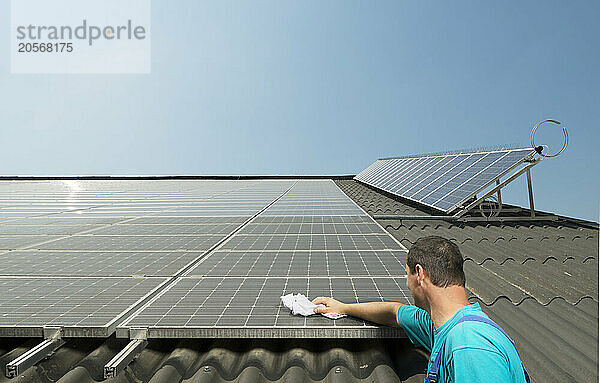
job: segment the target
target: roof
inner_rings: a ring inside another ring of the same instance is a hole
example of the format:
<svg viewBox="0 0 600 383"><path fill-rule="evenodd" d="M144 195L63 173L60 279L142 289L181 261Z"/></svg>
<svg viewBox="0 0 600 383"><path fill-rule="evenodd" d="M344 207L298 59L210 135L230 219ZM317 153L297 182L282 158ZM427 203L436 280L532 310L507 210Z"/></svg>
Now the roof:
<svg viewBox="0 0 600 383"><path fill-rule="evenodd" d="M111 383L140 382L232 382L347 382L419 382L419 373L426 368L427 354L413 347L407 340L329 340L325 342L318 340L229 340L225 339L205 340L184 339L180 340L151 340L139 357L114 379L104 380ZM52 356L21 374L19 382L45 382L78 383L103 381L103 366L127 344L127 340L112 337L107 340L91 339L73 339L60 348ZM36 345L40 341L34 339L24 340L13 339L8 341L0 341L0 367ZM17 381L7 379L0 373L0 382Z"/></svg>
<svg viewBox="0 0 600 383"><path fill-rule="evenodd" d="M420 236L436 234L449 238L458 244L466 259L465 270L471 300L480 302L484 311L512 336L534 381L598 381L598 228L596 224L565 218L552 222L459 223L427 218L432 212L401 199L352 180L336 179L338 186L372 216L393 215L420 216L424 219L378 218L383 227L408 248ZM113 382L222 382L226 381L253 382L293 381L378 382L422 382L428 356L405 339L361 340L252 340L172 340L150 340L148 346ZM20 376L20 381L35 382L83 382L102 381L103 366L123 348L128 341L112 337L107 339L71 339L52 355ZM0 367L38 344L40 339L10 339L0 339ZM0 383L9 380L0 374Z"/></svg>

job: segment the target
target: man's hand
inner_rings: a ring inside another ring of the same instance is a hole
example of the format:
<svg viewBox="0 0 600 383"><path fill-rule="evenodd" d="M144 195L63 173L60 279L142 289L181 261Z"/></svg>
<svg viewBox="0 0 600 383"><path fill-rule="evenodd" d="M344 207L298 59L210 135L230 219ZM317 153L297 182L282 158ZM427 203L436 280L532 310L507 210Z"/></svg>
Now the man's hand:
<svg viewBox="0 0 600 383"><path fill-rule="evenodd" d="M321 314L325 313L329 313L348 314L344 311L346 306L345 304L336 300L332 298L324 297L318 297L311 302L316 305L321 304L325 305L327 307L319 307L314 309L314 312Z"/></svg>
<svg viewBox="0 0 600 383"><path fill-rule="evenodd" d="M311 302L314 304L323 304L327 307L321 308L315 308L315 313L337 313L352 316L376 323L393 326L399 326L397 319L398 308L403 304L392 302L376 302L364 303L346 304L329 297L318 297Z"/></svg>

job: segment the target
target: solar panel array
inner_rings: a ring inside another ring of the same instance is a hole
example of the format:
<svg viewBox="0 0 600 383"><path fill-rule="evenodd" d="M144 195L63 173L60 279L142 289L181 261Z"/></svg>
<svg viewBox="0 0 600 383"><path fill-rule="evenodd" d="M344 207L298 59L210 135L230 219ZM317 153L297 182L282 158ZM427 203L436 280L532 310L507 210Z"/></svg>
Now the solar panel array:
<svg viewBox="0 0 600 383"><path fill-rule="evenodd" d="M534 152L530 147L523 149L512 149L480 152L417 156L400 158L380 159L356 176L355 179L364 183L385 191L423 204L445 212L450 212L460 207L465 201L486 188L497 178L503 175L521 163Z"/></svg>
<svg viewBox="0 0 600 383"><path fill-rule="evenodd" d="M400 336L402 332L392 328L382 328L354 318L345 318L334 321L320 316L302 317L291 316L289 310L281 305L279 296L291 293L303 293L310 297L332 296L348 303L388 300L409 303L409 294L405 285L404 265L406 261L406 250L390 236L350 199L330 180L303 180L298 182L278 200L244 226L185 274L120 327L124 334L128 328L147 328L149 337L283 337L348 336L359 337Z"/></svg>
<svg viewBox="0 0 600 383"><path fill-rule="evenodd" d="M0 336L40 336L45 326L62 326L66 336L107 336L118 328L118 333L126 337L130 328L147 328L150 337L172 337L403 336L397 329L383 328L352 318L334 321L321 317L293 317L278 298L288 292L303 293L310 297L329 295L347 302L382 300L409 301L404 278L405 250L329 180L181 181L114 181L82 181L0 182L0 289L8 292L0 297Z"/></svg>
<svg viewBox="0 0 600 383"><path fill-rule="evenodd" d="M109 336L118 324L191 264L293 185L293 181L266 181L262 182L230 181L82 181L0 182L0 292L0 336L41 336L44 326L63 326L66 336Z"/></svg>

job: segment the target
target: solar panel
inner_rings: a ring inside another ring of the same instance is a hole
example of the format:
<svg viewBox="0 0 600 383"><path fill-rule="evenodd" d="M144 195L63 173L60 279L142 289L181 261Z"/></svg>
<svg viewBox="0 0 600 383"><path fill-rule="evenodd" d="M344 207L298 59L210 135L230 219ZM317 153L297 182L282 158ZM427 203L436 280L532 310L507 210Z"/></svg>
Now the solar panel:
<svg viewBox="0 0 600 383"><path fill-rule="evenodd" d="M0 250L10 250L23 249L29 247L33 245L60 238L60 236L56 235L0 235Z"/></svg>
<svg viewBox="0 0 600 383"><path fill-rule="evenodd" d="M234 210L216 209L205 209L203 210L172 211L167 211L163 212L153 213L152 216L161 217L161 216L174 217L209 217L230 216L234 217L239 216L244 216L249 217L256 213L257 211L253 209L251 210L244 210L238 209Z"/></svg>
<svg viewBox="0 0 600 383"><path fill-rule="evenodd" d="M129 327L147 327L149 337L311 337L319 336L352 337L402 336L400 329L382 328L350 317L334 321L317 316L305 318L291 316L288 309L280 305L279 297L290 292L304 293L311 297L328 295L349 303L386 300L409 303L409 294L406 288L404 265L407 251L355 204L332 181L300 181L287 193L204 258L159 297L148 304L121 328L121 335L125 336Z"/></svg>
<svg viewBox="0 0 600 383"><path fill-rule="evenodd" d="M0 211L0 218L7 219L16 218L40 216L47 214L49 213L47 212L38 212L16 211Z"/></svg>
<svg viewBox="0 0 600 383"><path fill-rule="evenodd" d="M61 225L73 225L77 226L82 225L103 225L110 224L122 221L122 219L116 218L104 218L82 217L79 215L72 218L58 218L57 216L43 217L28 217L10 221L9 225L44 225L48 226Z"/></svg>
<svg viewBox="0 0 600 383"><path fill-rule="evenodd" d="M244 277L255 276L278 277L340 277L357 276L396 277L405 276L406 250L350 251L302 251L272 251L254 252L244 251L240 252L218 251L212 254L187 273L190 276L203 276Z"/></svg>
<svg viewBox="0 0 600 383"><path fill-rule="evenodd" d="M101 235L74 235L66 238L59 239L39 245L31 246L30 249L47 250L95 250L118 251L161 251L176 250L205 251L211 248L225 237L224 235L179 236L177 235L168 236L128 235L115 235L111 236Z"/></svg>
<svg viewBox="0 0 600 383"><path fill-rule="evenodd" d="M11 223L4 225L0 225L0 236L11 235L41 235L39 234L48 235L52 234L55 235L66 235L78 233L93 229L100 226L88 225L15 225Z"/></svg>
<svg viewBox="0 0 600 383"><path fill-rule="evenodd" d="M0 306L2 310L0 317L0 336L41 336L44 326L64 327L63 336L109 336L112 332L117 320L130 312L143 297L149 294L167 279L163 278L82 278L0 277Z"/></svg>
<svg viewBox="0 0 600 383"><path fill-rule="evenodd" d="M306 208L301 208L295 209L289 208L287 209L270 209L264 212L264 216L273 215L291 215L295 216L304 215L312 216L319 215L360 215L361 211L357 209L328 209Z"/></svg>
<svg viewBox="0 0 600 383"><path fill-rule="evenodd" d="M330 180L264 180L260 181L180 181L176 182L146 181L80 182L84 190L72 191L59 182L1 184L0 193L0 214L9 205L12 211L0 223L0 292L10 288L11 293L0 299L0 336L39 336L43 326L65 326L64 336L109 336L117 322L130 318L120 331L125 334L130 326L150 328L149 337L180 336L296 336L371 337L404 335L399 329L383 328L351 318L334 322L321 317L301 318L292 316L280 305L279 296L288 292L303 292L309 296L330 295L348 302L379 300L408 301L404 271L407 251L350 199ZM18 286L24 289L17 295Z"/></svg>
<svg viewBox="0 0 600 383"><path fill-rule="evenodd" d="M398 328L376 326L355 318L347 317L335 321L319 316L304 317L290 315L289 310L280 304L280 295L300 292L310 296L322 295L335 297L348 303L379 301L391 301L410 303L410 296L403 278L219 278L181 278L162 295L125 323L121 328L138 327L147 328L149 338L177 338L234 337L238 338L257 337L401 337L403 332Z"/></svg>
<svg viewBox="0 0 600 383"><path fill-rule="evenodd" d="M389 235L383 234L363 234L341 235L324 235L320 234L298 235L287 235L267 234L265 235L239 235L232 238L223 245L221 249L228 250L242 251L249 250L258 251L281 250L383 250L399 248L398 244Z"/></svg>
<svg viewBox="0 0 600 383"><path fill-rule="evenodd" d="M211 235L228 234L232 232L241 225L237 224L220 224L200 225L178 224L172 224L168 225L162 224L122 224L118 225L114 225L102 228L93 232L94 235Z"/></svg>
<svg viewBox="0 0 600 383"><path fill-rule="evenodd" d="M118 251L114 252L104 251L44 251L13 251L0 254L0 275L59 276L173 276L185 266L203 254L202 252L175 251L169 252L126 252Z"/></svg>
<svg viewBox="0 0 600 383"><path fill-rule="evenodd" d="M375 223L314 223L291 223L289 224L281 223L275 224L249 224L242 228L239 234L373 234L382 233L381 228Z"/></svg>
<svg viewBox="0 0 600 383"><path fill-rule="evenodd" d="M372 223L373 221L371 218L365 215L361 216L266 216L260 215L253 220L251 224L260 224L264 223L273 224L283 224L300 223L315 224L338 223Z"/></svg>
<svg viewBox="0 0 600 383"><path fill-rule="evenodd" d="M248 220L248 216L241 217L230 216L228 217L142 217L131 220L126 223L131 224L156 224L171 225L175 224L198 225L228 224L240 224Z"/></svg>
<svg viewBox="0 0 600 383"><path fill-rule="evenodd" d="M533 149L527 148L453 154L429 155L401 158L379 160L357 175L355 179L364 183L396 195L418 202L445 212L450 212L461 206L465 201L486 188L497 178L502 176L524 161L528 157L534 153Z"/></svg>

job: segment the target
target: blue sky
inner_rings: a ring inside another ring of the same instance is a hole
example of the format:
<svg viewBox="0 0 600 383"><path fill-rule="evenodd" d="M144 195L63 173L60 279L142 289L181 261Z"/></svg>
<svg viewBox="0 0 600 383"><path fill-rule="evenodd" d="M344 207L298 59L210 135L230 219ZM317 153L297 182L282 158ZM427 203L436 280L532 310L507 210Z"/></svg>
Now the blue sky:
<svg viewBox="0 0 600 383"><path fill-rule="evenodd" d="M560 119L569 130L571 141L565 155L544 161L532 170L536 208L598 221L599 172L597 113L600 97L600 52L598 48L600 1L433 2L381 1L373 3L348 1L332 2L153 0L152 5L152 73L148 75L11 75L9 57L9 1L0 2L0 50L6 52L0 62L0 142L0 175L141 174L355 174L380 157L432 152L510 143L528 144L531 125L544 118ZM527 204L527 194L524 182L511 183L503 197L510 203ZM546 128L539 138L556 149L560 146L560 129Z"/></svg>

